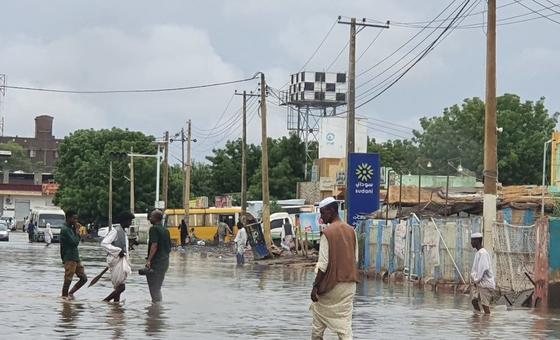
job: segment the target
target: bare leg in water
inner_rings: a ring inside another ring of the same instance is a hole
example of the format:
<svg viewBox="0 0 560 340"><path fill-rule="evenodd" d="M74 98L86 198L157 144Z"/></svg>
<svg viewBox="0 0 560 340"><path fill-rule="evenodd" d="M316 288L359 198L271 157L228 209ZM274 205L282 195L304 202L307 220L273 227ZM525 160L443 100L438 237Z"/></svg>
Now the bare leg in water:
<svg viewBox="0 0 560 340"><path fill-rule="evenodd" d="M122 285L117 286L113 292L102 301L110 302L112 300L115 302L119 302L121 294L125 291L125 284L120 284Z"/></svg>

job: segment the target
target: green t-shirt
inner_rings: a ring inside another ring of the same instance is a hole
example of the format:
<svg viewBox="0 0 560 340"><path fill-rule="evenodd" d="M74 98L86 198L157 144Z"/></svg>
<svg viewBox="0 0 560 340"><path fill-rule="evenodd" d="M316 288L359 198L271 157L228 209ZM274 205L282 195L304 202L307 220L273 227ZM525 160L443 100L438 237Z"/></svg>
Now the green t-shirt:
<svg viewBox="0 0 560 340"><path fill-rule="evenodd" d="M69 226L65 223L61 228L60 235L60 250L61 258L63 262L69 261L73 261L80 262L80 259L78 250L78 246L80 242L80 237L73 228Z"/></svg>
<svg viewBox="0 0 560 340"><path fill-rule="evenodd" d="M153 243L157 243L158 248L156 253L153 257L151 262L153 270L167 270L168 265L169 261L169 254L171 250L171 245L170 234L168 230L161 225L153 225L149 231L149 250Z"/></svg>

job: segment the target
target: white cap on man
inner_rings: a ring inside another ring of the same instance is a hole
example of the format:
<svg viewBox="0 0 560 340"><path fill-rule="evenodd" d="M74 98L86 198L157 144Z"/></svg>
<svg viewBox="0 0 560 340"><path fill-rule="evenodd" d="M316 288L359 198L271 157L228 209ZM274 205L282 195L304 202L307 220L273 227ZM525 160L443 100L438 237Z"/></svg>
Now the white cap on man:
<svg viewBox="0 0 560 340"><path fill-rule="evenodd" d="M483 238L483 234L478 232L474 233L472 233L471 238L471 239L482 238Z"/></svg>
<svg viewBox="0 0 560 340"><path fill-rule="evenodd" d="M336 200L332 197L328 197L324 199L319 203L318 208L320 209L329 205L333 203L336 203Z"/></svg>

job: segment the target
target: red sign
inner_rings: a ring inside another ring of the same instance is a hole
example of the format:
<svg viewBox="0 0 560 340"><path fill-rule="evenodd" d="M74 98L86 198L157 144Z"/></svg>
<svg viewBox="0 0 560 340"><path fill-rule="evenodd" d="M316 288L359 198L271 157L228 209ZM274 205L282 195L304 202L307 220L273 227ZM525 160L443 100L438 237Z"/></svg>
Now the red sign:
<svg viewBox="0 0 560 340"><path fill-rule="evenodd" d="M46 183L42 184L42 191L43 195L47 195L50 196L56 194L59 188L59 184L55 183Z"/></svg>

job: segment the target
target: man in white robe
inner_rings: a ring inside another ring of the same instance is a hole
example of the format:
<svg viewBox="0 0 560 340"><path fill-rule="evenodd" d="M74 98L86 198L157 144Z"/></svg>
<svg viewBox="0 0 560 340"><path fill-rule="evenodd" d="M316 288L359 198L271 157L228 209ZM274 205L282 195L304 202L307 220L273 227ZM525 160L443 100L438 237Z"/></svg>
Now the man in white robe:
<svg viewBox="0 0 560 340"><path fill-rule="evenodd" d="M481 305L485 314L490 314L490 310L489 306L492 295L495 288L495 281L492 269L492 260L490 255L487 250L482 247L482 239L483 235L480 233L473 233L471 237L471 246L477 250L473 263L470 277L471 281L471 302L474 308L477 312L481 312Z"/></svg>
<svg viewBox="0 0 560 340"><path fill-rule="evenodd" d="M237 263L238 265L242 265L246 262L245 261L244 255L248 238L247 235L246 229L244 227L243 223L239 222L238 221L237 228L238 226L238 231L234 241L235 241L236 245L236 253Z"/></svg>
<svg viewBox="0 0 560 340"><path fill-rule="evenodd" d="M51 243L53 238L53 234L52 232L50 223L46 223L46 226L44 234L44 238L47 248Z"/></svg>
<svg viewBox="0 0 560 340"><path fill-rule="evenodd" d="M102 240L101 245L108 254L107 259L107 264L111 272L111 279L114 289L112 293L103 300L109 302L112 300L119 303L121 294L125 291L125 283L128 277L131 273L131 268L129 260L129 246L128 237L125 231L131 224L135 216L128 212L124 212L119 215L119 221L120 225L112 228L104 239Z"/></svg>

